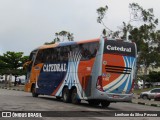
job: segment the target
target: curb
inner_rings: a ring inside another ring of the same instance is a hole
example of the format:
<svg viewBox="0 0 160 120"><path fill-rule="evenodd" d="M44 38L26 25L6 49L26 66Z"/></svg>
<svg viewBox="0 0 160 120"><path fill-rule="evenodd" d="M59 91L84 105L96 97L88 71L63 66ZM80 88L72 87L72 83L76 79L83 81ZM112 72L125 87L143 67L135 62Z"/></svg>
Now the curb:
<svg viewBox="0 0 160 120"><path fill-rule="evenodd" d="M151 104L151 106L158 107L160 107L156 104Z"/></svg>
<svg viewBox="0 0 160 120"><path fill-rule="evenodd" d="M22 89L10 88L0 86L1 89L13 90L18 91L25 91Z"/></svg>
<svg viewBox="0 0 160 120"><path fill-rule="evenodd" d="M156 107L160 107L160 105L156 104L149 104L142 102L133 102L131 103L137 104L150 106Z"/></svg>
<svg viewBox="0 0 160 120"><path fill-rule="evenodd" d="M140 102L137 103L141 105L146 105L146 103Z"/></svg>

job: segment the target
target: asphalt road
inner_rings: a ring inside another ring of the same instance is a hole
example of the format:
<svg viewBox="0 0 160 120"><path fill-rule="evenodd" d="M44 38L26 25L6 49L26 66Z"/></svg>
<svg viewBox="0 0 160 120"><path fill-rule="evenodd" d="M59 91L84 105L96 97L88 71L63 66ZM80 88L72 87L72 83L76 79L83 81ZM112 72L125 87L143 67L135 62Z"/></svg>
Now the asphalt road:
<svg viewBox="0 0 160 120"><path fill-rule="evenodd" d="M57 114L64 114L62 113L68 114L69 114L70 117L67 117L67 119L75 120L76 118L77 120L81 119L86 111L89 112L95 111L93 113L93 114L97 114L97 116L86 117L82 119L84 120L88 120L92 119L92 120L96 119L101 120L111 119L118 120L123 120L127 119L134 120L140 119L141 120L145 120L152 119L152 120L156 119L158 120L160 118L156 117L119 117L99 117L99 114L103 114L103 112L108 113L108 115L112 113L115 114L115 111L121 111L125 113L125 111L150 111L160 111L160 107L147 106L143 105L136 104L132 103L111 103L109 107L104 109L105 108L101 108L101 106L89 106L87 102L86 101L82 101L82 103L78 105L76 105L69 103L65 103L61 101L63 100L58 101L55 97L45 96L40 96L37 98L32 97L31 94L32 93L28 93L21 91L16 91L4 89L0 89L0 111L66 111L66 113L65 112L61 112ZM43 118L23 118L23 119L30 120L37 120L35 119L42 120L53 119L58 119L63 120L61 119L66 119L65 117L61 117L45 118L41 117ZM80 111L83 113L81 114L80 112L79 117L73 117L72 118L72 114L74 116L74 111ZM10 118L0 118L0 119L4 120L4 119L8 120ZM22 119L22 118L11 118L17 120Z"/></svg>

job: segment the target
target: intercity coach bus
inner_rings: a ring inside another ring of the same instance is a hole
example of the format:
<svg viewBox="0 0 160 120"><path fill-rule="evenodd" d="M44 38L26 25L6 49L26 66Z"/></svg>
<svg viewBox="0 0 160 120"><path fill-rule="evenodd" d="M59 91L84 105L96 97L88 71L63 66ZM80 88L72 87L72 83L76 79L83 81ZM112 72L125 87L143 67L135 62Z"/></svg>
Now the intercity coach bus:
<svg viewBox="0 0 160 120"><path fill-rule="evenodd" d="M76 41L62 42L48 45L44 45L32 51L30 55L30 60L23 66L27 66L27 82L25 86L25 91L31 92L33 97L38 97L38 95L47 95L56 96L57 100L62 98L64 102L71 102L75 104L80 102L82 100L86 100L89 104L94 105L102 105L102 107L108 107L111 102L128 102L132 100L133 93L132 92L135 78L137 49L135 43L131 42L125 42L121 40L113 40L102 37L102 38L95 39L82 41Z"/></svg>

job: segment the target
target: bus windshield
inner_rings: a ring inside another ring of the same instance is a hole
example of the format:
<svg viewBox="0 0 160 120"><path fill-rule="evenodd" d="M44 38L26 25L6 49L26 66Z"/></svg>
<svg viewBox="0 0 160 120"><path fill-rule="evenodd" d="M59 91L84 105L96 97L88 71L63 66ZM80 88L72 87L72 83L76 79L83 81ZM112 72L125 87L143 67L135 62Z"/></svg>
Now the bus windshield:
<svg viewBox="0 0 160 120"><path fill-rule="evenodd" d="M136 53L135 54L136 50L134 49L136 49L134 44L132 43L120 41L110 40L105 40L104 49L104 53L111 54L116 54L126 56L130 56L135 57Z"/></svg>

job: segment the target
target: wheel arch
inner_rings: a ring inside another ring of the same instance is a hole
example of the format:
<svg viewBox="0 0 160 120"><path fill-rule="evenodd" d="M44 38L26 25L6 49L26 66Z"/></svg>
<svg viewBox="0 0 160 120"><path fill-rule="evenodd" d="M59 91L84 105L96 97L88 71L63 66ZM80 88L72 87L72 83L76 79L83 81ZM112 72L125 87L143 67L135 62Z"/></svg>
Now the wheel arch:
<svg viewBox="0 0 160 120"><path fill-rule="evenodd" d="M34 87L35 87L35 83L32 83L30 91L31 93Z"/></svg>
<svg viewBox="0 0 160 120"><path fill-rule="evenodd" d="M63 90L66 88L68 88L67 84L66 86L65 84L62 90L62 92L63 94Z"/></svg>
<svg viewBox="0 0 160 120"><path fill-rule="evenodd" d="M147 98L148 99L149 99L149 95L147 94L143 94L142 97L142 99L145 95Z"/></svg>
<svg viewBox="0 0 160 120"><path fill-rule="evenodd" d="M77 91L77 87L76 86L72 86L70 90L72 92L75 88Z"/></svg>

